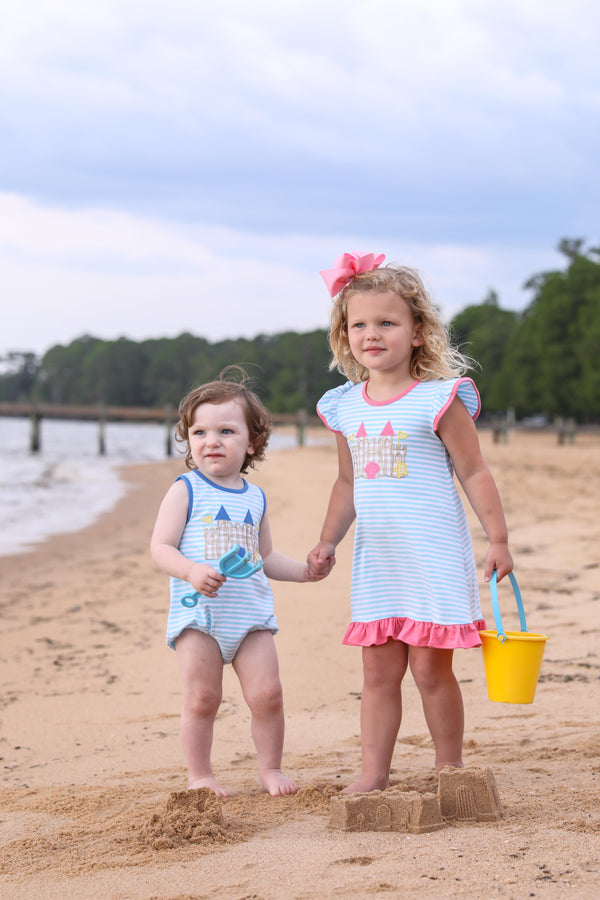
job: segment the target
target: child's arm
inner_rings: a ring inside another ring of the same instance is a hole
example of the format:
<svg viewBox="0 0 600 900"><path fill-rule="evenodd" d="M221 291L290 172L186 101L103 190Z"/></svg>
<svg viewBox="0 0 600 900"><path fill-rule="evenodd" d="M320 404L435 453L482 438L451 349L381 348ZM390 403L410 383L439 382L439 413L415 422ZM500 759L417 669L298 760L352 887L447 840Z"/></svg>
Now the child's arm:
<svg viewBox="0 0 600 900"><path fill-rule="evenodd" d="M308 562L310 571L323 577L328 574L335 563L335 549L337 545L344 537L355 518L355 513L353 492L354 488L354 474L351 454L346 440L343 435L337 433L338 459L338 475L332 489L328 507L319 542L308 554Z"/></svg>
<svg viewBox="0 0 600 900"><path fill-rule="evenodd" d="M184 481L178 480L171 487L163 500L157 516L151 541L151 555L158 567L167 574L187 582L197 591L207 597L215 597L218 590L226 579L220 572L206 564L198 564L183 555L178 548L185 527L188 507L188 494Z"/></svg>
<svg viewBox="0 0 600 900"><path fill-rule="evenodd" d="M494 480L482 456L475 424L460 398L456 397L440 420L438 434L450 454L456 474L490 542L487 554L484 575L486 582L490 581L493 570L497 571L498 581L513 570L513 562L508 547L508 533L500 497Z"/></svg>
<svg viewBox="0 0 600 900"><path fill-rule="evenodd" d="M263 569L268 578L281 581L299 582L316 581L325 576L314 576L309 573L308 565L295 560L279 552L274 551L273 547L270 524L266 509L261 522L259 537L259 549L263 562Z"/></svg>

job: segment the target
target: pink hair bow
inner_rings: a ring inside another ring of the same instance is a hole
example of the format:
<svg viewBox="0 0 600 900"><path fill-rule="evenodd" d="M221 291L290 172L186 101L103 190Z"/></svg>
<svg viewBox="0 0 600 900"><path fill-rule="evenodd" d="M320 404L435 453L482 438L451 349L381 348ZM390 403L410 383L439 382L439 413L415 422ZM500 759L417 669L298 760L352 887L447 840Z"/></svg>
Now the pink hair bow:
<svg viewBox="0 0 600 900"><path fill-rule="evenodd" d="M366 254L359 254L345 253L336 259L332 269L320 271L320 275L323 277L331 297L335 297L356 275L371 271L379 267L385 259L384 253L376 256L372 253Z"/></svg>

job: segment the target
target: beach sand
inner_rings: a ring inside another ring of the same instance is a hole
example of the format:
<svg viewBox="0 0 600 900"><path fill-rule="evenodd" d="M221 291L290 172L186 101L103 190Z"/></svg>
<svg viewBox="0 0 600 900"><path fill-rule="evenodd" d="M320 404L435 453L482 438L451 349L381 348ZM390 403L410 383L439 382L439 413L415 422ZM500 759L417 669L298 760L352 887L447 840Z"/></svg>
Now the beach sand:
<svg viewBox="0 0 600 900"><path fill-rule="evenodd" d="M505 813L498 822L448 823L433 833L345 831L329 828L330 801L359 771L360 650L340 643L349 617L351 536L339 547L338 564L328 579L316 585L273 584L280 629L277 641L286 706L285 771L302 786L297 796L273 799L260 792L247 710L231 667L225 671L224 699L214 734L214 769L233 796L214 802L188 791L178 732L181 693L175 654L164 646L169 580L154 567L147 550L157 507L182 464L172 461L127 468L128 492L113 511L82 532L52 538L30 553L0 559L2 600L1 689L0 895L9 898L262 898L357 898L418 896L593 898L600 882L599 638L600 634L600 437L581 433L573 444L558 445L555 434L511 432L507 443L494 444L485 430L480 439L503 498L530 630L550 635L533 705L498 704L488 700L480 648L454 654L466 710L465 765L492 769ZM276 549L302 559L317 539L336 466L335 446L327 437L324 445L273 452L252 476L267 492ZM414 682L406 676L404 717L393 762L392 783L396 791L436 792L432 747ZM504 581L499 588L505 628L519 630L512 592ZM486 546L478 523L468 510L480 573ZM482 600L489 627L493 627L489 591L481 582Z"/></svg>

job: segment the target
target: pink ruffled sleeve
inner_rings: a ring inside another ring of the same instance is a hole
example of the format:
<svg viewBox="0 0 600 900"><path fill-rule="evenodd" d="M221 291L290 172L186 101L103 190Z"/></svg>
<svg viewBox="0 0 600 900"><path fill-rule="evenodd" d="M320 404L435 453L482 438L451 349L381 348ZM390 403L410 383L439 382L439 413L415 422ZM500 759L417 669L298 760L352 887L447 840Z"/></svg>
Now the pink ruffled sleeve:
<svg viewBox="0 0 600 900"><path fill-rule="evenodd" d="M339 433L341 431L339 423L338 410L339 403L344 394L353 387L353 383L349 381L348 382L325 393L318 402L316 408L319 416L329 430Z"/></svg>
<svg viewBox="0 0 600 900"><path fill-rule="evenodd" d="M463 377L446 381L439 382L438 389L435 394L432 411L432 431L437 431L441 419L457 395L461 400L474 420L478 417L481 407L479 393L472 379L468 377Z"/></svg>

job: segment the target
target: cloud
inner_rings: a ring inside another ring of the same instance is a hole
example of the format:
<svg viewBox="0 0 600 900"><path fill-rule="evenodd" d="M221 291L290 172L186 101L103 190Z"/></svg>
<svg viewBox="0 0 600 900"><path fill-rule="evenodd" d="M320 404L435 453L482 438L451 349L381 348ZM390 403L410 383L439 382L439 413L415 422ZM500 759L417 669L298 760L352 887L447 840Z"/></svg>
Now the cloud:
<svg viewBox="0 0 600 900"><path fill-rule="evenodd" d="M590 0L575 0L567 6L555 0L291 0L219 0L100 0L90 5L67 0L32 0L7 8L0 33L0 83L4 92L0 215L0 255L4 292L30 313L19 329L6 329L2 343L38 349L88 330L104 337L173 334L198 322L211 338L292 328L300 330L327 325L317 271L345 249L377 250L421 268L448 314L495 288L508 306L523 306L522 282L534 272L560 263L553 248L563 235L597 240L599 67L597 48L600 8Z"/></svg>
<svg viewBox="0 0 600 900"><path fill-rule="evenodd" d="M83 9L60 3L40 4L40 18L13 14L21 28L13 29L6 67L14 74L15 102L8 132L15 151L8 188L63 191L74 201L83 191L95 200L124 198L141 209L152 201L168 216L212 216L215 222L232 224L238 206L246 223L266 228L258 198L283 227L293 228L293 217L284 215L278 196L298 202L301 222L307 225L310 215L300 200L306 188L314 200L329 190L334 198L328 209L340 220L373 191L379 207L388 195L392 206L402 188L410 224L422 195L431 204L441 191L455 196L473 186L501 208L503 195L523 191L533 198L551 167L558 178L582 159L572 146L573 117L595 102L585 63L595 51L587 26L554 3L384 2L225 3L185 2L136 4L106 1Z"/></svg>
<svg viewBox="0 0 600 900"><path fill-rule="evenodd" d="M3 274L3 293L10 311L3 328L4 349L43 352L55 343L66 343L86 333L109 340L124 336L134 339L174 336L186 331L214 340L290 330L305 331L328 327L329 300L317 271L328 266L342 249L384 250L389 260L416 266L420 271L447 319L466 305L480 302L489 288L497 289L505 305L523 305L519 292L524 280L539 268L557 267L557 254L538 249L509 254L504 246L462 246L449 244L370 243L364 234L327 236L247 233L239 230L166 222L100 208L80 210L42 206L14 195L0 193L0 269Z"/></svg>

